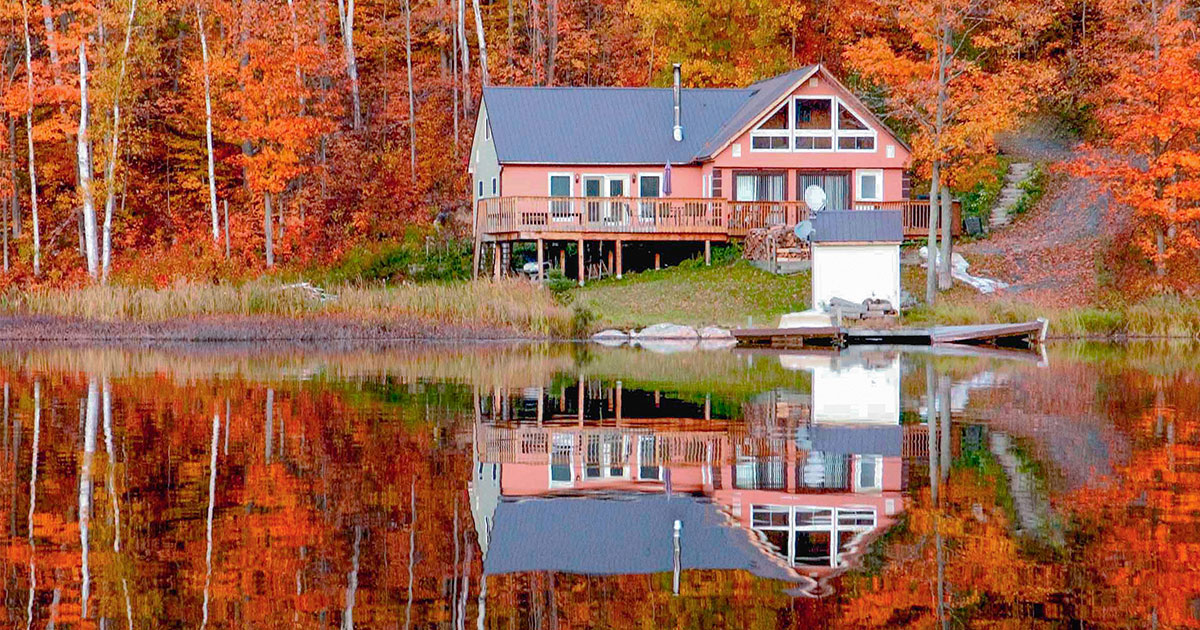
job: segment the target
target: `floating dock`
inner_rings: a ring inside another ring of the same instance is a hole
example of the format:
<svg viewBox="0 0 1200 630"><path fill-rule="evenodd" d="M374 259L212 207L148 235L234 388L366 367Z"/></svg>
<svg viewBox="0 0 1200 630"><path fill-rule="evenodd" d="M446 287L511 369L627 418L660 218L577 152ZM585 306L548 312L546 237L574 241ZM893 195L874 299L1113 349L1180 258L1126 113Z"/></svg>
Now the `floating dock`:
<svg viewBox="0 0 1200 630"><path fill-rule="evenodd" d="M1002 347L1031 348L1045 341L1048 323L1045 319L1009 324L992 324L949 326L936 326L925 328L863 329L831 326L817 327L738 329L732 332L739 345L777 348L840 347L851 345L912 345L929 346L947 344L963 344Z"/></svg>

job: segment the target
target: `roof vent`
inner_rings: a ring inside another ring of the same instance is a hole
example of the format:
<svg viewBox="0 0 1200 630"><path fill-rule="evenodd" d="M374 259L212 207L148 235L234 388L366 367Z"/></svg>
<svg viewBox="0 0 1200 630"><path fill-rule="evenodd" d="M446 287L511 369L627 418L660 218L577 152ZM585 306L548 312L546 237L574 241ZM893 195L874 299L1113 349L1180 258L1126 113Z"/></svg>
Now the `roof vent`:
<svg viewBox="0 0 1200 630"><path fill-rule="evenodd" d="M673 63L673 94L674 116L673 137L676 142L681 142L683 139L683 128L681 125L681 64Z"/></svg>

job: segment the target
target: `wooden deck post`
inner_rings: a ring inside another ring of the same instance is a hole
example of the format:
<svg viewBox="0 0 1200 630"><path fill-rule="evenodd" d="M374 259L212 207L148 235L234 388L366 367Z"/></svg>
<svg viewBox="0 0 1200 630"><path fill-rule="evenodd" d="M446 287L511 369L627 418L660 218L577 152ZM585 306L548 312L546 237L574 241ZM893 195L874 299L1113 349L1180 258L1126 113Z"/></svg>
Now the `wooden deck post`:
<svg viewBox="0 0 1200 630"><path fill-rule="evenodd" d="M615 274L617 279L621 279L623 275L623 243L620 239L615 242Z"/></svg>
<svg viewBox="0 0 1200 630"><path fill-rule="evenodd" d="M566 248L565 244L559 249L559 266L560 270L565 276L566 272Z"/></svg>
<svg viewBox="0 0 1200 630"><path fill-rule="evenodd" d="M495 241L493 248L493 274L495 280L499 280L501 276L501 242Z"/></svg>
<svg viewBox="0 0 1200 630"><path fill-rule="evenodd" d="M654 256L655 266L655 270L661 270L661 257L660 252L656 251Z"/></svg>
<svg viewBox="0 0 1200 630"><path fill-rule="evenodd" d="M539 238L536 243L537 245L537 278L538 282L544 282L544 240Z"/></svg>
<svg viewBox="0 0 1200 630"><path fill-rule="evenodd" d="M608 269L610 273L615 269L614 262L614 258L615 254L613 250L610 250L607 255Z"/></svg>
<svg viewBox="0 0 1200 630"><path fill-rule="evenodd" d="M584 255L585 241L581 238L577 240L578 268L578 282L580 286L584 286L586 274L585 265L585 253Z"/></svg>
<svg viewBox="0 0 1200 630"><path fill-rule="evenodd" d="M704 251L705 265L710 267L711 263L711 240L704 240Z"/></svg>

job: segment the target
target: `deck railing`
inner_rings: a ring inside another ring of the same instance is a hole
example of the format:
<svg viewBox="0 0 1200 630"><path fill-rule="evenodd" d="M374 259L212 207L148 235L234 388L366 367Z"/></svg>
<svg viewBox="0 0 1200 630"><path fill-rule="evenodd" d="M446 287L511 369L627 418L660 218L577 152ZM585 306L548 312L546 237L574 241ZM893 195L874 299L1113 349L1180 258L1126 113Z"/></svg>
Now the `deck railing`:
<svg viewBox="0 0 1200 630"><path fill-rule="evenodd" d="M507 196L479 199L477 209L478 228L481 234L525 233L561 233L598 234L645 233L713 235L743 237L752 229L795 224L808 218L809 212L805 203L797 201L745 202L706 198L557 197L535 196ZM882 202L854 202L853 209L901 210L905 237L918 237L927 232L930 214L929 201L906 200ZM960 232L960 205L955 201L953 221L955 234Z"/></svg>

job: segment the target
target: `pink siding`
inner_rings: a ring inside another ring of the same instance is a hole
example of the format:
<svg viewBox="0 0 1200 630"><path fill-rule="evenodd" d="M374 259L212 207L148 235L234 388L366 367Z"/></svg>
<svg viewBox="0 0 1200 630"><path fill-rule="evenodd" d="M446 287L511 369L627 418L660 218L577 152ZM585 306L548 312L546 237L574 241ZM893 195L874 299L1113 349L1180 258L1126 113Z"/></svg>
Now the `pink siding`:
<svg viewBox="0 0 1200 630"><path fill-rule="evenodd" d="M664 164L652 165L604 166L580 165L503 165L501 173L501 195L506 196L545 196L549 194L549 174L554 173L569 173L573 174L572 195L582 196L581 177L585 175L622 175L629 176L630 196L636 196L636 178L639 173L663 173ZM697 165L686 166L672 165L672 197L702 197L702 167Z"/></svg>

